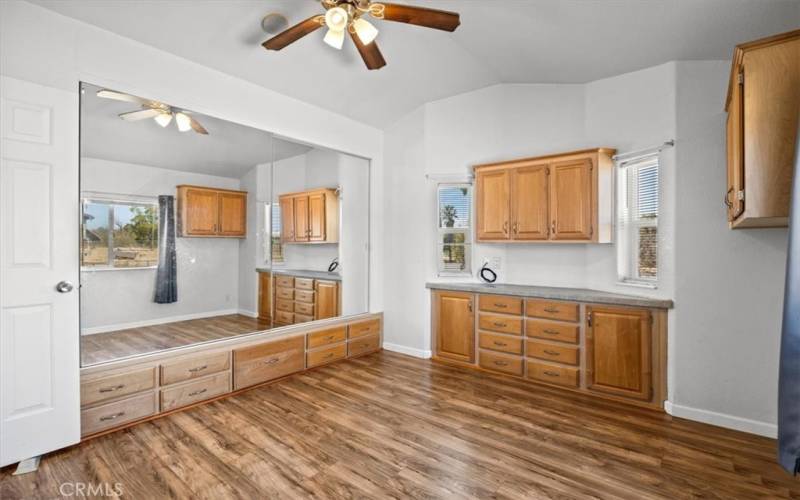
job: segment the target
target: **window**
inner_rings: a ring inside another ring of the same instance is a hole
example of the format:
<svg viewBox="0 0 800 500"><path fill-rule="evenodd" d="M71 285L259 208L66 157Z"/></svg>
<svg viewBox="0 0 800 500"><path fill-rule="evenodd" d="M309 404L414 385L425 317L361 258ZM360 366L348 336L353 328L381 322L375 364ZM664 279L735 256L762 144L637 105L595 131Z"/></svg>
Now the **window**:
<svg viewBox="0 0 800 500"><path fill-rule="evenodd" d="M273 263L284 263L283 248L281 241L281 211L279 202L271 204L270 221L270 254Z"/></svg>
<svg viewBox="0 0 800 500"><path fill-rule="evenodd" d="M438 188L438 265L439 275L464 274L471 274L471 195L472 187L468 184L440 184Z"/></svg>
<svg viewBox="0 0 800 500"><path fill-rule="evenodd" d="M618 231L618 270L620 281L625 283L655 286L658 278L658 224L659 202L659 168L658 153L619 163L618 175L618 214L619 218Z"/></svg>
<svg viewBox="0 0 800 500"><path fill-rule="evenodd" d="M144 268L156 266L158 261L158 204L154 202L115 201L99 199L84 199L82 206L82 238L81 265L85 268L101 269Z"/></svg>

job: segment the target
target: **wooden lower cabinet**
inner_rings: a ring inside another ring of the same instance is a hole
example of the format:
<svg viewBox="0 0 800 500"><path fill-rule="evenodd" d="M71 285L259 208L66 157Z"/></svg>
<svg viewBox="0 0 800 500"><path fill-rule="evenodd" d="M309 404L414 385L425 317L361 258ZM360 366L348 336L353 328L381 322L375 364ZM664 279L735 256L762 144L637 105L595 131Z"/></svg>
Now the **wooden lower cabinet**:
<svg viewBox="0 0 800 500"><path fill-rule="evenodd" d="M81 436L92 434L151 416L158 412L158 403L155 391L149 391L118 401L81 410Z"/></svg>
<svg viewBox="0 0 800 500"><path fill-rule="evenodd" d="M435 311L434 316L436 323L436 346L435 351L437 356L451 360L471 363L475 362L475 320L473 308L474 298L472 293L441 291L435 293L434 303Z"/></svg>
<svg viewBox="0 0 800 500"><path fill-rule="evenodd" d="M229 370L224 372L211 375L184 383L171 386L160 391L160 405L161 411L168 411L193 404L202 401L213 398L231 391L231 378Z"/></svg>
<svg viewBox="0 0 800 500"><path fill-rule="evenodd" d="M304 366L305 343L303 336L274 341L233 350L234 366L234 390L258 384L303 370Z"/></svg>
<svg viewBox="0 0 800 500"><path fill-rule="evenodd" d="M341 316L341 283L337 281L298 277L289 275L277 274L274 279L274 326L282 326Z"/></svg>
<svg viewBox="0 0 800 500"><path fill-rule="evenodd" d="M268 272L260 271L258 274L258 316L260 320L270 321L272 317L272 275Z"/></svg>

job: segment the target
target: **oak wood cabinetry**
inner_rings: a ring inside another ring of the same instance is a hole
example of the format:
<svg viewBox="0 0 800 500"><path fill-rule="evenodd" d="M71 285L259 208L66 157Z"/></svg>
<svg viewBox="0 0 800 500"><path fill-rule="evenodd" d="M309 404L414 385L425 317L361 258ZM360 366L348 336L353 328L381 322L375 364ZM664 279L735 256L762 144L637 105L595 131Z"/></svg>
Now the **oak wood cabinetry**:
<svg viewBox="0 0 800 500"><path fill-rule="evenodd" d="M282 326L341 316L341 283L333 280L316 279L275 274L272 282L274 286L274 326Z"/></svg>
<svg viewBox="0 0 800 500"><path fill-rule="evenodd" d="M267 321L272 319L272 273L264 271L258 271L258 318Z"/></svg>
<svg viewBox="0 0 800 500"><path fill-rule="evenodd" d="M308 244L337 243L339 239L339 199L335 189L326 188L301 192L284 194L279 196L282 223L281 230L281 242L286 243L303 243Z"/></svg>
<svg viewBox="0 0 800 500"><path fill-rule="evenodd" d="M475 355L475 322L473 308L474 297L472 293L452 292L444 291L436 294L434 317L437 323L436 330L438 332L435 351L439 357L470 363L474 362Z"/></svg>
<svg viewBox="0 0 800 500"><path fill-rule="evenodd" d="M800 30L790 32L739 45L734 50L726 105L727 117L727 182L725 200L730 228L787 226L791 199L791 186L800 101Z"/></svg>
<svg viewBox="0 0 800 500"><path fill-rule="evenodd" d="M240 238L246 236L247 198L247 192L186 185L178 185L177 190L177 235L184 237L235 237Z"/></svg>
<svg viewBox="0 0 800 500"><path fill-rule="evenodd" d="M612 241L613 193L613 149L599 148L568 153L475 166L476 190L475 196L477 240L483 242L583 242L606 243Z"/></svg>

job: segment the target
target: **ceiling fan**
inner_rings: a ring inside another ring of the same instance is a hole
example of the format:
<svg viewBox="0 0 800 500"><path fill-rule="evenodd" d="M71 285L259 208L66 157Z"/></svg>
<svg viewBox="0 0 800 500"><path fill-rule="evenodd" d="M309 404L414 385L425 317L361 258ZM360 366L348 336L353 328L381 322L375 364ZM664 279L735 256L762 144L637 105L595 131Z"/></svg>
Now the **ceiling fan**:
<svg viewBox="0 0 800 500"><path fill-rule="evenodd" d="M460 17L458 13L427 8L365 0L320 0L326 11L324 15L315 15L280 33L262 44L267 50L280 50L292 43L324 26L329 28L323 40L329 45L340 50L344 44L345 32L349 34L368 69L373 70L382 68L386 63L375 41L379 31L364 18L370 16L376 19L399 22L452 32L460 25Z"/></svg>
<svg viewBox="0 0 800 500"><path fill-rule="evenodd" d="M179 109L157 101L148 100L124 93L106 89L100 89L96 94L98 97L139 104L142 109L119 114L118 116L126 121L136 121L151 118L162 127L167 127L174 118L178 130L182 132L193 130L199 134L208 135L207 130L193 117L185 110Z"/></svg>

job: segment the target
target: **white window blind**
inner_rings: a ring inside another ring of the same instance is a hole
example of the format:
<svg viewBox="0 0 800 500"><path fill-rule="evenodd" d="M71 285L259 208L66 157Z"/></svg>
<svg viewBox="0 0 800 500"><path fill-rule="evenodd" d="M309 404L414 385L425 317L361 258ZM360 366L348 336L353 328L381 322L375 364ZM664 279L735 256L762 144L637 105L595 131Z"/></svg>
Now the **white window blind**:
<svg viewBox="0 0 800 500"><path fill-rule="evenodd" d="M443 183L438 186L437 194L438 226L437 256L439 275L471 274L471 228L472 186L468 184L459 184Z"/></svg>
<svg viewBox="0 0 800 500"><path fill-rule="evenodd" d="M658 251L659 187L659 162L658 151L631 160L620 162L618 172L618 271L620 282L656 286L658 279Z"/></svg>

